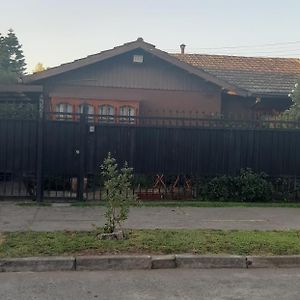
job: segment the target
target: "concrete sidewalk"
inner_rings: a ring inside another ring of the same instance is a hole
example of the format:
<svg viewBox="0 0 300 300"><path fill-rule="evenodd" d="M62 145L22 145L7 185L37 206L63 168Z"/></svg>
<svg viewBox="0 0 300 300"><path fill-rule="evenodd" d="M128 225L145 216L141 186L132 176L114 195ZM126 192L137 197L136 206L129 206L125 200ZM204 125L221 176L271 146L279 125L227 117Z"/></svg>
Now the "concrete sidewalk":
<svg viewBox="0 0 300 300"><path fill-rule="evenodd" d="M136 208L131 208L129 218L125 224L125 227L129 228L152 229L156 228L193 229L246 229L269 230L277 230L300 229L300 208L200 208L186 207L182 208L158 207L146 207ZM13 203L0 203L0 231L20 231L24 230L45 231L72 230L92 230L94 225L99 226L103 226L105 222L104 213L106 208L102 207L88 207L84 208L70 207L20 207Z"/></svg>

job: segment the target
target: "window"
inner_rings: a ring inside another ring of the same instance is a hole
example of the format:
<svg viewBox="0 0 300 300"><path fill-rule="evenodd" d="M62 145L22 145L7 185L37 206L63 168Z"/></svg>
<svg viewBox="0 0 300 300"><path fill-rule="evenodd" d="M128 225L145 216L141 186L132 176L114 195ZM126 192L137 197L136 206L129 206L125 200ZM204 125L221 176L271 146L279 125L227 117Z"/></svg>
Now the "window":
<svg viewBox="0 0 300 300"><path fill-rule="evenodd" d="M144 60L143 55L133 55L133 62L136 63L143 63Z"/></svg>
<svg viewBox="0 0 300 300"><path fill-rule="evenodd" d="M133 107L129 106L122 106L120 109L120 116L121 116L120 120L124 122L130 122L130 123L134 122L135 118L135 109Z"/></svg>
<svg viewBox="0 0 300 300"><path fill-rule="evenodd" d="M100 120L106 121L108 122L112 122L114 121L115 109L113 106L109 105L101 105L100 107L99 105L99 110Z"/></svg>
<svg viewBox="0 0 300 300"><path fill-rule="evenodd" d="M65 103L61 103L56 105L56 113L60 113L62 114L57 114L57 119L62 119L66 120L68 119L72 119L73 108L72 105Z"/></svg>
<svg viewBox="0 0 300 300"><path fill-rule="evenodd" d="M82 114L83 113L83 109L85 105L87 107L87 111L88 119L89 121L93 121L94 119L94 106L86 104L82 104L78 106L78 113Z"/></svg>
<svg viewBox="0 0 300 300"><path fill-rule="evenodd" d="M82 104L78 106L78 113L81 113L82 115L84 106L87 106L87 114L89 115L93 115L94 113L94 107L91 105L86 104Z"/></svg>

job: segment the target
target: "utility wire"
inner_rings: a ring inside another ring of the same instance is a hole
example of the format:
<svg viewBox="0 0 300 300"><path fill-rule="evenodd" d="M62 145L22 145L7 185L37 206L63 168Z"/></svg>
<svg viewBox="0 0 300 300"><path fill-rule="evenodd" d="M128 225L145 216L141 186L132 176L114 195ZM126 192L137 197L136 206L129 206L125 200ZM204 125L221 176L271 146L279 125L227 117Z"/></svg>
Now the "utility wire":
<svg viewBox="0 0 300 300"><path fill-rule="evenodd" d="M213 47L200 47L196 49L197 48L190 49L193 50L217 50L230 49L253 48L266 48L275 47L279 48L283 47L287 47L291 45L298 44L300 43L300 41L292 41L290 42L271 43L263 44L250 45L232 46ZM170 51L175 49L164 49Z"/></svg>

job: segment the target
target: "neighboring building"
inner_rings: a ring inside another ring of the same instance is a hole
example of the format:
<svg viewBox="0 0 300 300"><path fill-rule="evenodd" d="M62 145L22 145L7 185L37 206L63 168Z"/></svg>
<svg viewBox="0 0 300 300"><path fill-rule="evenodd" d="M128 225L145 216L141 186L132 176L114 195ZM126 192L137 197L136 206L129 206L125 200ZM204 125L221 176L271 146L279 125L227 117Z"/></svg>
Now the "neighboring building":
<svg viewBox="0 0 300 300"><path fill-rule="evenodd" d="M47 109L57 112L81 112L83 103L88 105L88 113L104 115L163 115L200 114L245 114L256 112L270 114L284 110L292 103L288 96L300 75L300 60L291 58L270 58L191 54L184 54L184 45L181 45L181 54L170 54L160 50L140 39L85 58L24 77L24 84L42 85Z"/></svg>

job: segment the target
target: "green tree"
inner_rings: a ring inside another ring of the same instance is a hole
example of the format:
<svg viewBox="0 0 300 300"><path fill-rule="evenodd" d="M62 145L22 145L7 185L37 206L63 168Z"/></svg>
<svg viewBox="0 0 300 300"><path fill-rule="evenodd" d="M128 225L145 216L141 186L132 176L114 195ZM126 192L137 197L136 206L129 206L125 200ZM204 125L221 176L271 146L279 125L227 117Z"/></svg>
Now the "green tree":
<svg viewBox="0 0 300 300"><path fill-rule="evenodd" d="M23 54L22 45L20 45L17 37L12 29L9 30L6 36L5 36L0 33L0 83L12 83L17 82L20 77L25 74L26 65L24 56Z"/></svg>
<svg viewBox="0 0 300 300"><path fill-rule="evenodd" d="M10 59L8 47L5 40L5 38L0 32L0 83L12 83L16 81L16 74L13 74L13 73L10 68Z"/></svg>
<svg viewBox="0 0 300 300"><path fill-rule="evenodd" d="M299 121L300 119L300 88L299 83L296 83L294 88L289 96L292 100L292 104L282 115L282 119L292 120L296 120Z"/></svg>
<svg viewBox="0 0 300 300"><path fill-rule="evenodd" d="M26 65L25 60L22 49L22 45L20 45L17 37L12 29L9 29L7 35L0 34L0 84L4 84L17 83L20 77L25 74L25 69ZM37 115L37 105L33 103L25 102L15 102L12 101L8 102L0 102L0 118L35 118Z"/></svg>
<svg viewBox="0 0 300 300"><path fill-rule="evenodd" d="M0 100L0 118L15 119L33 119L37 118L38 114L38 107L36 103L20 102L10 102L12 103L6 102L1 102Z"/></svg>
<svg viewBox="0 0 300 300"><path fill-rule="evenodd" d="M22 46L19 42L17 37L12 29L9 29L7 36L4 39L8 49L10 60L10 67L11 71L15 73L19 76L21 76L25 74L26 66L25 59L23 53Z"/></svg>
<svg viewBox="0 0 300 300"><path fill-rule="evenodd" d="M127 163L125 161L124 167L120 170L118 170L118 166L115 159L114 159L109 152L107 157L104 161L102 167L101 165L102 175L104 178L104 186L106 191L104 198L107 204L107 209L105 215L106 219L106 223L104 228L104 232L110 234L115 233L117 229L122 231L121 225L128 217L129 208L131 203L137 201L137 197L130 191L131 186L131 182L133 178L133 169L128 167Z"/></svg>

